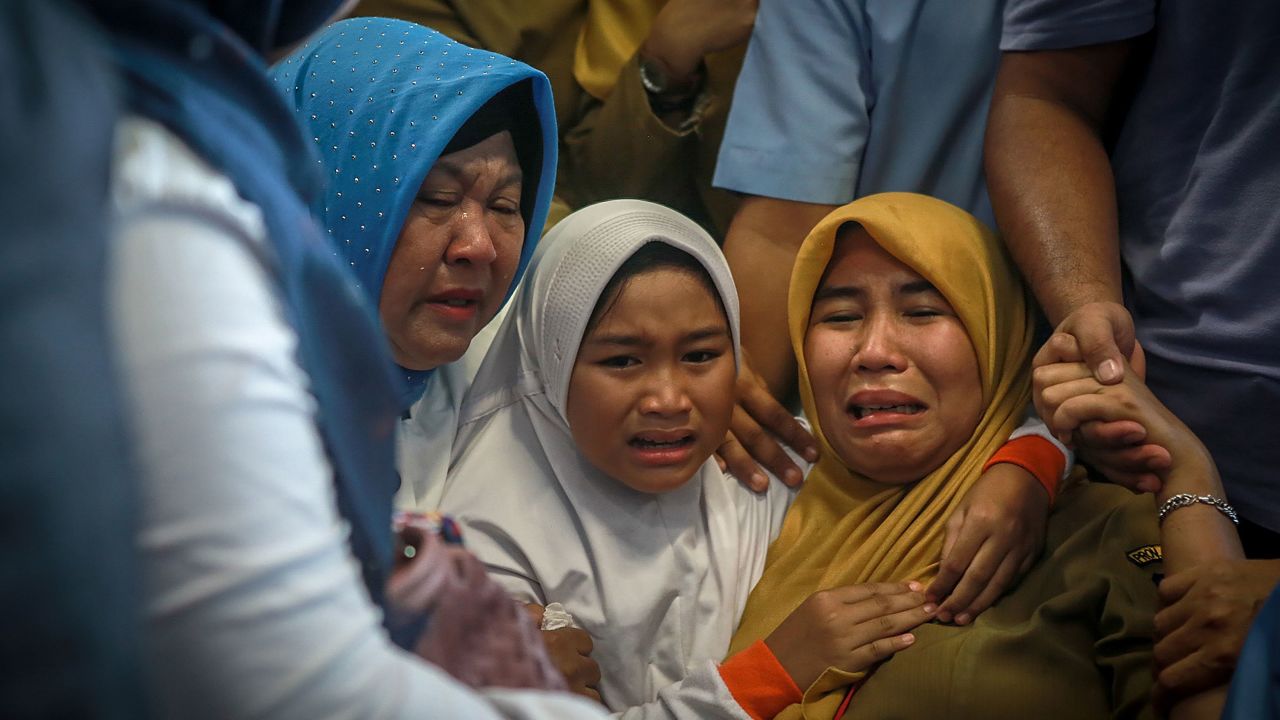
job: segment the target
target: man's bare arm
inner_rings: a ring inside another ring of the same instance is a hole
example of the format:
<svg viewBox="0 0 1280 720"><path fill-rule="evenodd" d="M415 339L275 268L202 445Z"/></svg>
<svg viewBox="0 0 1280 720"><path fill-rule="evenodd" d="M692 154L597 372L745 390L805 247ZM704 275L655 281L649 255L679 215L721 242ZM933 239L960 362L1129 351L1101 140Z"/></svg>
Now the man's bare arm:
<svg viewBox="0 0 1280 720"><path fill-rule="evenodd" d="M732 221L724 245L724 251L739 290L742 319L742 340L755 370L776 398L785 399L794 386L796 367L788 337L786 303L790 274L798 249L810 230L837 206L792 201L748 195L743 201Z"/></svg>
<svg viewBox="0 0 1280 720"><path fill-rule="evenodd" d="M1057 325L1080 306L1092 302L1121 302L1116 203L1112 170L1103 142L1102 129L1134 41L1126 41L1066 50L1005 53L1001 61L989 115L985 149L985 171L996 218L1013 257L1028 280L1052 324Z"/></svg>

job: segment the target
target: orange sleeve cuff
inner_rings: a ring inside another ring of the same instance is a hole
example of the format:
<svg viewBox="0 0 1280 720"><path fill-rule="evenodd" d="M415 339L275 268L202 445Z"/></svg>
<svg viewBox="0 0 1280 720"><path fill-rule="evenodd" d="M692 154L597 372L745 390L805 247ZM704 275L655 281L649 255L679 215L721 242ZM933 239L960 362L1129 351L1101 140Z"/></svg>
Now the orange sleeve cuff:
<svg viewBox="0 0 1280 720"><path fill-rule="evenodd" d="M722 679L737 703L755 720L770 720L790 706L801 702L803 698L802 691L772 653L763 640L759 640L727 659L718 669Z"/></svg>
<svg viewBox="0 0 1280 720"><path fill-rule="evenodd" d="M983 473L997 463L1008 463L1016 465L1031 473L1045 487L1051 502L1055 499L1060 479L1065 468L1066 459L1060 450L1050 441L1037 435L1028 435L1006 442L987 462L983 468Z"/></svg>

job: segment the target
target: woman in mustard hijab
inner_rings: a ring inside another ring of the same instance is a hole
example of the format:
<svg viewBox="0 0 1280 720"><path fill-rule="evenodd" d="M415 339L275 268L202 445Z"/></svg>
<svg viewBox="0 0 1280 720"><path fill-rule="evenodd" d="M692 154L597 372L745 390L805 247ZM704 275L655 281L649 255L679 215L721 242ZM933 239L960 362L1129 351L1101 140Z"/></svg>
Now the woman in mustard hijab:
<svg viewBox="0 0 1280 720"><path fill-rule="evenodd" d="M732 642L731 654L763 639L800 690L778 718L983 717L1130 717L1151 715L1152 651L1162 536L1153 497L1132 495L1118 486L1079 479L1062 489L1050 518L1044 553L1017 587L968 626L928 623L911 631L910 646L869 672L847 673L822 663L822 642L787 630L786 618L821 591L866 582L928 581L935 575L947 519L981 473L982 464L1018 424L1031 395L1032 302L996 237L971 215L942 201L914 194L889 193L862 198L832 213L813 230L802 247L791 280L788 308L791 341L797 356L804 409L824 450L786 517ZM1167 552L1181 552L1178 563L1232 552L1229 520L1215 508L1201 504L1195 512L1177 510L1179 538L1163 538ZM1103 405L1073 417L1114 420L1125 412L1168 448L1203 446L1138 386L1127 404L1077 392ZM1183 491L1222 496L1207 454L1177 452L1159 501ZM1076 413L1079 399L1061 405Z"/></svg>

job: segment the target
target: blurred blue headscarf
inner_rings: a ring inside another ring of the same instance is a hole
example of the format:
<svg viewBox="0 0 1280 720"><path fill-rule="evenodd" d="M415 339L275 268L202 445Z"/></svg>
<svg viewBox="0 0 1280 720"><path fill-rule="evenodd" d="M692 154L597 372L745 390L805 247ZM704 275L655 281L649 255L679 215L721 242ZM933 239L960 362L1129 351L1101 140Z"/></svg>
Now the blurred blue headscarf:
<svg viewBox="0 0 1280 720"><path fill-rule="evenodd" d="M294 108L320 160L327 183L317 210L335 251L355 276L371 307L378 308L385 273L406 217L425 177L444 149L461 150L450 143L461 128L498 94L515 103L510 126L525 180L521 204L527 234L509 295L523 273L545 222L553 191L558 142L550 85L543 73L507 57L462 45L435 31L408 22L381 18L357 18L335 23L273 68L272 77ZM409 387L403 400L406 407L420 397L431 372L400 369Z"/></svg>
<svg viewBox="0 0 1280 720"><path fill-rule="evenodd" d="M240 196L261 208L269 242L263 261L281 295L285 317L299 337L298 357L317 402L317 424L334 471L338 508L351 527L349 540L371 596L379 603L392 566L391 503L399 482L395 471L394 432L398 404L389 356L375 317L322 238L308 207L323 182L309 144L266 75L265 56L303 39L342 6L343 0L79 0L103 25L123 81L129 111L152 119L180 137L203 159L230 179Z"/></svg>

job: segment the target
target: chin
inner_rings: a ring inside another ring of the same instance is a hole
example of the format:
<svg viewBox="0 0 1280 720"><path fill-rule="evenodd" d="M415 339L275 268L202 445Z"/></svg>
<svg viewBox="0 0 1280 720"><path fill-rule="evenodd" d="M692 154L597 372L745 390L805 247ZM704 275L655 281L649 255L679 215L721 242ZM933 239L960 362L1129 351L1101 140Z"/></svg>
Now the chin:
<svg viewBox="0 0 1280 720"><path fill-rule="evenodd" d="M411 348L411 353L406 357L396 356L396 362L403 367L415 370L432 370L459 360L469 349L471 337L462 338L437 336L432 342L422 342Z"/></svg>
<svg viewBox="0 0 1280 720"><path fill-rule="evenodd" d="M629 473L619 481L637 492L658 495L676 490L688 483L696 473L696 467L692 472L684 469L676 470L667 470L660 472L648 472L638 471Z"/></svg>
<svg viewBox="0 0 1280 720"><path fill-rule="evenodd" d="M921 463L908 451L899 447L877 447L873 449L862 447L836 448L836 453L848 468L873 482L886 485L906 485L917 481L928 474L928 470L920 471L918 467Z"/></svg>
<svg viewBox="0 0 1280 720"><path fill-rule="evenodd" d="M923 478L927 473L908 471L900 467L886 468L876 468L872 467L863 469L854 469L872 482L883 485L892 486L903 486L912 484Z"/></svg>

